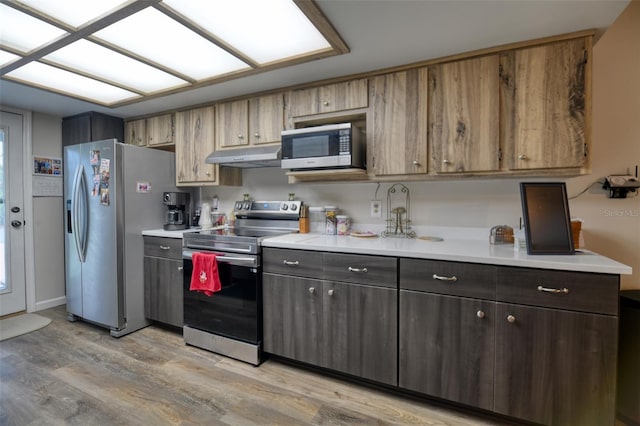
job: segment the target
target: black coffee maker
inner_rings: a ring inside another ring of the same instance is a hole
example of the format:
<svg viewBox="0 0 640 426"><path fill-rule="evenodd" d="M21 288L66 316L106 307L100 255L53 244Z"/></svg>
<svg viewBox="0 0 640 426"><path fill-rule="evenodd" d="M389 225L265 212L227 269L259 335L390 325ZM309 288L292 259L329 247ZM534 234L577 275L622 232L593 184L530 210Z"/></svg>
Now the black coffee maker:
<svg viewBox="0 0 640 426"><path fill-rule="evenodd" d="M181 192L163 192L163 202L167 207L167 211L165 215L165 219L164 230L180 230L189 228L189 205L190 197L189 193Z"/></svg>

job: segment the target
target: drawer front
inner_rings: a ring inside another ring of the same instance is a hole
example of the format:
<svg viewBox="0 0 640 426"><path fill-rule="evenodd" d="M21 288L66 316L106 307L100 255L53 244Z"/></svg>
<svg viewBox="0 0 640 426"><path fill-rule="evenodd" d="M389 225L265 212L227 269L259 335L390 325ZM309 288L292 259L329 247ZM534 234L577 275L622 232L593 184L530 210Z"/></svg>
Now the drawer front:
<svg viewBox="0 0 640 426"><path fill-rule="evenodd" d="M401 258L400 263L400 288L418 291L491 300L495 299L495 278L496 270L495 266L467 263Z"/></svg>
<svg viewBox="0 0 640 426"><path fill-rule="evenodd" d="M317 278L321 278L322 268L322 253L320 252L297 250L270 248L263 248L263 272L304 277Z"/></svg>
<svg viewBox="0 0 640 426"><path fill-rule="evenodd" d="M391 257L329 253L324 253L324 271L323 278L327 280L365 284L396 288L397 286L397 261L395 257Z"/></svg>
<svg viewBox="0 0 640 426"><path fill-rule="evenodd" d="M182 259L182 239L157 237L149 236L144 236L144 255L149 256L176 259Z"/></svg>
<svg viewBox="0 0 640 426"><path fill-rule="evenodd" d="M619 293L619 276L615 275L565 271L558 271L523 268L501 267L497 273L496 296L498 301L536 306L564 309L613 315L618 315Z"/></svg>

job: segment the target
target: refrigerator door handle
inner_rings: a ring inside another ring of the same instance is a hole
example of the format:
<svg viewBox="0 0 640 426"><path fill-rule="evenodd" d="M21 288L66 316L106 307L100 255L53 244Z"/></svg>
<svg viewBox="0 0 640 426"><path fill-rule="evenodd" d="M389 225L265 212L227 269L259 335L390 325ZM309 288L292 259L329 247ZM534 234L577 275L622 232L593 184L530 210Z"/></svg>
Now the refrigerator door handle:
<svg viewBox="0 0 640 426"><path fill-rule="evenodd" d="M86 256L88 240L88 229L89 225L88 208L88 186L86 178L84 166L80 165L80 187L79 194L82 198L82 208L81 212L82 216L82 227L80 251L81 255L81 260L84 264Z"/></svg>
<svg viewBox="0 0 640 426"><path fill-rule="evenodd" d="M74 179L73 190L72 207L73 213L72 217L73 223L73 232L76 249L80 262L84 263L86 251L87 217L86 187L86 183L84 175L84 168L81 164L76 170ZM79 227L81 208L80 197L84 195L82 210L82 228Z"/></svg>

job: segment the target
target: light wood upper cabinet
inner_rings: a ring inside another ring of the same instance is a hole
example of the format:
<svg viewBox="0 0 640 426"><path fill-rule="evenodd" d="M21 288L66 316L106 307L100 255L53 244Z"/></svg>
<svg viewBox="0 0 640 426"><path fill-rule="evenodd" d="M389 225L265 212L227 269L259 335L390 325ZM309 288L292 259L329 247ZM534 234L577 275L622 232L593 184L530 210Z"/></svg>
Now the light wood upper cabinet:
<svg viewBox="0 0 640 426"><path fill-rule="evenodd" d="M147 145L146 124L146 119L139 119L126 122L125 127L125 143L137 146L141 146L143 147Z"/></svg>
<svg viewBox="0 0 640 426"><path fill-rule="evenodd" d="M367 155L374 174L379 176L392 175L425 174L428 170L427 145L427 113L428 75L427 68L419 68L375 77L371 83L371 106L369 115L367 148L371 153Z"/></svg>
<svg viewBox="0 0 640 426"><path fill-rule="evenodd" d="M498 171L500 167L499 122L499 55L487 56L437 65L430 68L429 73L430 94L429 113L429 138L431 142L433 166L437 173L454 173L488 171Z"/></svg>
<svg viewBox="0 0 640 426"><path fill-rule="evenodd" d="M215 117L216 127L216 140L219 148L235 148L244 146L249 144L248 129L248 100L245 100L223 103L216 105L216 113Z"/></svg>
<svg viewBox="0 0 640 426"><path fill-rule="evenodd" d="M216 139L218 148L236 148L244 146L263 144L280 143L281 134L284 124L284 108L283 93L269 95L248 99L218 104L216 108Z"/></svg>
<svg viewBox="0 0 640 426"><path fill-rule="evenodd" d="M289 115L293 117L299 117L368 107L368 79L358 79L345 82L305 89L293 90L290 95Z"/></svg>
<svg viewBox="0 0 640 426"><path fill-rule="evenodd" d="M591 77L589 59L592 40L590 36L517 50L502 57L502 110L504 140L510 142L505 145L505 155L509 163L509 168L516 170L566 168L579 168L585 166L590 142L590 97Z"/></svg>
<svg viewBox="0 0 640 426"><path fill-rule="evenodd" d="M205 159L214 149L214 108L210 106L176 113L176 174L177 184L187 184L207 182L216 182L216 165L205 164Z"/></svg>
<svg viewBox="0 0 640 426"><path fill-rule="evenodd" d="M175 132L174 119L175 115L172 113L147 118L146 121L147 145L150 146L158 145L173 144L175 139L174 138Z"/></svg>
<svg viewBox="0 0 640 426"><path fill-rule="evenodd" d="M267 95L249 99L249 136L252 144L280 144L281 140L281 133L284 128L284 96L281 92L277 94Z"/></svg>

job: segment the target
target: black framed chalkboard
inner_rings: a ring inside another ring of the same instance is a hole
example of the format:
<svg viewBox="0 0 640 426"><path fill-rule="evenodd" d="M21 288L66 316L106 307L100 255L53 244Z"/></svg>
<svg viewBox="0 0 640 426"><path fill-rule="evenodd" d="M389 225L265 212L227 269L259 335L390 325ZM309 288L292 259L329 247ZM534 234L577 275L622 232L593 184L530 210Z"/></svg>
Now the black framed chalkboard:
<svg viewBox="0 0 640 426"><path fill-rule="evenodd" d="M520 189L528 254L573 254L574 250L566 186L564 182L544 182L540 183L528 182L520 182Z"/></svg>

